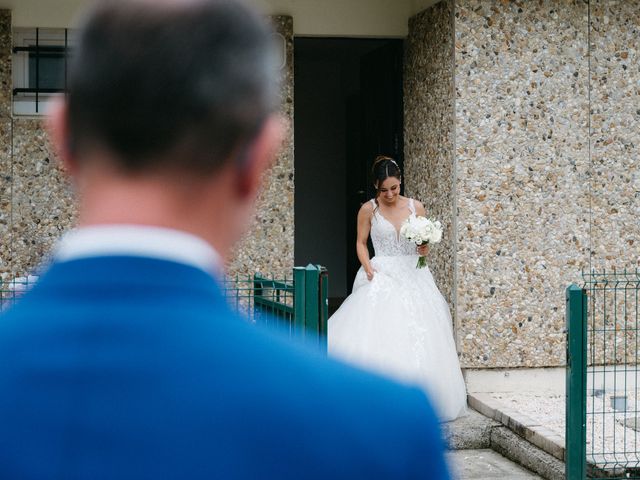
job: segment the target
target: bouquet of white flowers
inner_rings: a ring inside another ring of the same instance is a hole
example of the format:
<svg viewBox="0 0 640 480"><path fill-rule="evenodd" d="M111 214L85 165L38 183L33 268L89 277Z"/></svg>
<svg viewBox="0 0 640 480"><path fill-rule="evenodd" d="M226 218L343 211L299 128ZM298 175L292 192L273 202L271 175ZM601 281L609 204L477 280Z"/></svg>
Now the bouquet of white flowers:
<svg viewBox="0 0 640 480"><path fill-rule="evenodd" d="M420 216L410 216L403 224L400 230L400 234L409 241L414 243L418 246L426 244L440 243L443 231L442 226L440 221L430 219ZM426 258L420 255L416 268L422 268L426 266Z"/></svg>

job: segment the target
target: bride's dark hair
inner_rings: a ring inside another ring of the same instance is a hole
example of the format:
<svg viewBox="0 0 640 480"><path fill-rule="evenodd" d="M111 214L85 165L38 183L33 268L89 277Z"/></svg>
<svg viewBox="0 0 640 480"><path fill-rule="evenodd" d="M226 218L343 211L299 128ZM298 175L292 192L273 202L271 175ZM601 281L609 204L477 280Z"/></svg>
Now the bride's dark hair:
<svg viewBox="0 0 640 480"><path fill-rule="evenodd" d="M394 177L401 181L402 174L399 167L395 160L390 157L382 155L378 155L374 161L371 172L372 182L378 191L382 183L385 180L390 177Z"/></svg>

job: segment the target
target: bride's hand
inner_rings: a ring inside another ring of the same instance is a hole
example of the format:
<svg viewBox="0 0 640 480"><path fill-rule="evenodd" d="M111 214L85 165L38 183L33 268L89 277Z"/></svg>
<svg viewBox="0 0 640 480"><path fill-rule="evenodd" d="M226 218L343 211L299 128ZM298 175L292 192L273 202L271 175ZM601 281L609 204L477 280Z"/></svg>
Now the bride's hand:
<svg viewBox="0 0 640 480"><path fill-rule="evenodd" d="M428 244L424 244L417 247L417 254L420 256L427 256L428 252L429 252L429 248Z"/></svg>
<svg viewBox="0 0 640 480"><path fill-rule="evenodd" d="M368 281L370 281L373 279L374 275L377 271L376 270L372 268L371 270L367 270L366 273Z"/></svg>

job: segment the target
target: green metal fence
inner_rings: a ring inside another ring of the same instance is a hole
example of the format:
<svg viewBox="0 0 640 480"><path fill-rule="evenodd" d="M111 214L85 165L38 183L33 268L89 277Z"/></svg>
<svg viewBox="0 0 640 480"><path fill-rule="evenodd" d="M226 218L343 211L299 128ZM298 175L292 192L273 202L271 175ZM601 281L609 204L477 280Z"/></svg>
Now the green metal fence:
<svg viewBox="0 0 640 480"><path fill-rule="evenodd" d="M12 305L37 282L38 278L39 277L32 275L22 277L18 277L0 282L0 311L4 310Z"/></svg>
<svg viewBox="0 0 640 480"><path fill-rule="evenodd" d="M269 278L261 275L225 277L222 282L223 292L232 307L237 310L252 323L274 326L288 332L291 336L301 337L311 341L317 341L321 347L326 348L326 337L328 313L328 274L324 267L317 265L309 265L305 267L295 267L290 278ZM20 277L0 283L0 309L4 310L14 304L37 280L36 276Z"/></svg>
<svg viewBox="0 0 640 480"><path fill-rule="evenodd" d="M318 342L321 346L326 347L326 337L328 313L328 274L324 267L316 265L309 265L305 267L295 267L290 278L273 279L259 275L247 276L225 277L223 284L224 294L232 306L254 323L259 324L272 325L286 331L292 336L299 337Z"/></svg>
<svg viewBox="0 0 640 480"><path fill-rule="evenodd" d="M640 272L593 272L583 275L583 288L573 285L566 290L567 306L567 393L566 416L566 464L567 480L598 478L640 479L640 360L639 356Z"/></svg>

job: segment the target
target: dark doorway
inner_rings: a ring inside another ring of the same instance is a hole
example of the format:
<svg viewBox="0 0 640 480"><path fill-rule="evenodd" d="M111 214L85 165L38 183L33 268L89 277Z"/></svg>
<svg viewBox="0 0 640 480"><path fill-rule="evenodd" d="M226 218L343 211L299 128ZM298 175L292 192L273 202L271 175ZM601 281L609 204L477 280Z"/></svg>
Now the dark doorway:
<svg viewBox="0 0 640 480"><path fill-rule="evenodd" d="M336 308L351 291L353 281L360 265L355 250L357 213L361 205L375 195L368 176L375 155L382 154L394 157L403 166L403 145L402 68L403 42L398 39L349 39L296 37L294 45L295 85L294 137L295 141L295 264L319 263L329 269L330 310Z"/></svg>

